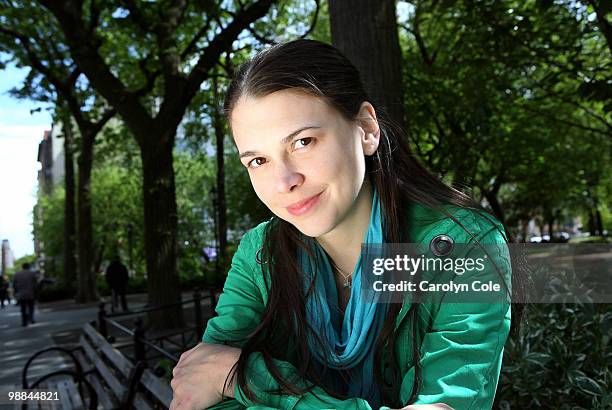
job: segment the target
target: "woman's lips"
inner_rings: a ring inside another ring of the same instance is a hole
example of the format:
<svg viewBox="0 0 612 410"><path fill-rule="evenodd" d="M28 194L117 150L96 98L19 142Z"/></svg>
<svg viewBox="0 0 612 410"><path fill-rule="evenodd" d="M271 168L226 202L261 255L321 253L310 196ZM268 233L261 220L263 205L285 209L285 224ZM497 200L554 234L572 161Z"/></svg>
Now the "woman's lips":
<svg viewBox="0 0 612 410"><path fill-rule="evenodd" d="M313 208L319 201L321 194L321 193L298 203L290 206L286 208L291 215L298 216L303 215Z"/></svg>

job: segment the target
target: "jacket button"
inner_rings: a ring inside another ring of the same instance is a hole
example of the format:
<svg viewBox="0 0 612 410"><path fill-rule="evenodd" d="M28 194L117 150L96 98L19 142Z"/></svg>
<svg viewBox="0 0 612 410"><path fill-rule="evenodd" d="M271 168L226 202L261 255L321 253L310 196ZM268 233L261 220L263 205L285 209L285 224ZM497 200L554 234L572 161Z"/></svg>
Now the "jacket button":
<svg viewBox="0 0 612 410"><path fill-rule="evenodd" d="M449 255L452 251L454 247L454 240L446 234L441 234L434 237L429 244L429 248L431 252L435 255L440 257Z"/></svg>

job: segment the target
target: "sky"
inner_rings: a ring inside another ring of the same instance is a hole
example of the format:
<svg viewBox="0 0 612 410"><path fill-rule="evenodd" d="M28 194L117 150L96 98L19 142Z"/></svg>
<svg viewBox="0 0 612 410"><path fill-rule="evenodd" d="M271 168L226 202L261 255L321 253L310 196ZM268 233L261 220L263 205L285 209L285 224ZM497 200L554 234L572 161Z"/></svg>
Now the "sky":
<svg viewBox="0 0 612 410"><path fill-rule="evenodd" d="M30 115L30 110L41 107L41 104L31 101L18 100L8 96L8 90L20 84L27 74L27 69L20 69L8 65L5 70L0 71L0 240L8 239L15 258L33 253L32 222L32 210L36 201L37 183L37 172L40 168L37 158L38 144L42 139L44 130L51 129L51 115L46 109Z"/></svg>

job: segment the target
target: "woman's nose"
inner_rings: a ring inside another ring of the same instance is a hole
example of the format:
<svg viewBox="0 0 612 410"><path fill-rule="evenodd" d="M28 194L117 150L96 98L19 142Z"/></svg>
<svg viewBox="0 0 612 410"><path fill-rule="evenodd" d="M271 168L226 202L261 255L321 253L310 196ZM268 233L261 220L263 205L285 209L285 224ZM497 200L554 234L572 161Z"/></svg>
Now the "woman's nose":
<svg viewBox="0 0 612 410"><path fill-rule="evenodd" d="M292 169L290 165L285 163L277 163L277 164L274 170L274 175L276 182L277 191L280 193L288 193L292 191L294 187L298 186L302 184L304 178L302 174Z"/></svg>

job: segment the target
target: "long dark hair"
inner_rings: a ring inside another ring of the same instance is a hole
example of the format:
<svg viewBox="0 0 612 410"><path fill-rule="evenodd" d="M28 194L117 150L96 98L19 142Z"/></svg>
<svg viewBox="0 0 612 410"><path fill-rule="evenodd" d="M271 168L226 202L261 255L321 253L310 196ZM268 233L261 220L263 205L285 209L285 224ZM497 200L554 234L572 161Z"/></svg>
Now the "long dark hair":
<svg viewBox="0 0 612 410"><path fill-rule="evenodd" d="M303 275L296 257L298 249L311 253L304 237L293 225L275 216L266 227L263 244L258 256L268 291L268 299L261 321L244 342L241 355L235 367L236 381L249 400L256 401L255 395L249 387L245 375L248 357L254 352L260 352L268 369L280 387L278 393L300 395L312 390L316 385L333 397L345 398L340 394L327 388L323 381L330 370L335 377L346 377L340 370L336 375L326 364L322 367L316 365L307 340L315 340L322 345L322 341L306 319L305 302L308 295L303 293ZM229 120L239 98L243 96L262 97L281 90L294 89L322 99L332 106L348 121L354 121L363 102L369 100L358 72L352 63L333 46L313 40L298 40L278 45L260 53L240 67L230 85L225 101L225 111ZM377 154L366 157L366 175L379 193L383 217L383 236L386 243L409 243L409 204L417 203L436 209L466 229L463 225L443 208L450 204L486 212L480 205L463 193L448 186L428 172L411 153L401 130L387 119L381 107L376 107L381 136ZM382 402L390 406L402 407L399 396L401 377L395 354L395 342L394 325L402 304L390 304L381 332L377 338L375 357L375 379L380 389ZM415 369L415 377L409 404L416 400L422 377L417 326L419 319L419 303L413 303L408 314L413 326L412 352ZM294 363L300 377L313 383L310 387L284 377L273 359L281 359L287 348L287 340L295 341L295 351L285 353L297 358ZM516 329L522 315L520 306L512 304L512 329ZM384 382L381 365L383 361L391 372L390 384ZM520 285L513 280L513 292L520 292Z"/></svg>

